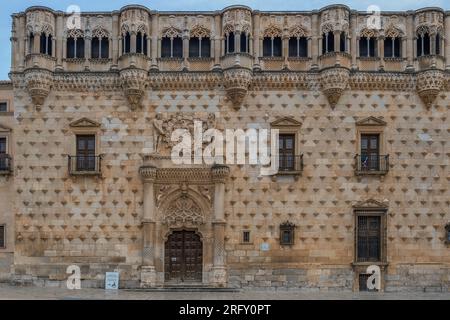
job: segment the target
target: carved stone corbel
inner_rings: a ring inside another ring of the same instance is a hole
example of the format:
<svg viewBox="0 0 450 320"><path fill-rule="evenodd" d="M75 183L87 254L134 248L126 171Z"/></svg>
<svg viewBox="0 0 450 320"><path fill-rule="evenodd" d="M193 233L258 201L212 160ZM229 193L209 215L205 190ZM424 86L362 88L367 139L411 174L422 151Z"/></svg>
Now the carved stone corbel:
<svg viewBox="0 0 450 320"><path fill-rule="evenodd" d="M440 91L442 91L444 87L444 72L440 70L426 70L418 73L417 78L417 82L416 89L419 96L425 104L427 108L431 107L435 101Z"/></svg>
<svg viewBox="0 0 450 320"><path fill-rule="evenodd" d="M147 71L141 69L133 68L129 68L120 71L121 82L124 93L130 105L131 110L135 110L141 107L143 99L148 82L148 75Z"/></svg>
<svg viewBox="0 0 450 320"><path fill-rule="evenodd" d="M53 81L53 76L51 72L46 70L40 69L33 69L25 71L25 80L26 86L36 110L40 110L46 99L51 89Z"/></svg>
<svg viewBox="0 0 450 320"><path fill-rule="evenodd" d="M224 71L224 86L228 97L236 110L239 110L241 106L243 101L246 96L253 77L252 71L246 68L239 67L235 67L225 70Z"/></svg>
<svg viewBox="0 0 450 320"><path fill-rule="evenodd" d="M329 102L331 107L334 108L338 102L342 94L346 89L348 85L350 76L350 72L347 68L339 67L333 67L321 71L320 76L320 80L322 91L327 98Z"/></svg>

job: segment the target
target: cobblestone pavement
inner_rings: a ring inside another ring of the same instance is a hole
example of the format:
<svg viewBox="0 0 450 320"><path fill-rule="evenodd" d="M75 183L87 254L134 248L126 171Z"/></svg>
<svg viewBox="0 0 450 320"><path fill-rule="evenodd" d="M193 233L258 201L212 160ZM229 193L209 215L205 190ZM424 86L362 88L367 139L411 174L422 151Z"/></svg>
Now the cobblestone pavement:
<svg viewBox="0 0 450 320"><path fill-rule="evenodd" d="M0 300L16 299L25 300L47 299L52 300L65 300L94 299L98 300L109 299L157 300L259 300L277 299L290 300L314 300L318 299L323 300L335 299L354 300L367 300L374 299L378 300L393 299L406 300L429 299L435 300L440 299L450 300L450 292L442 293L422 293L418 292L386 293L364 293L342 292L312 292L290 291L273 291L249 290L234 292L178 292L158 291L154 292L121 290L115 291L99 289L92 289L70 290L58 288L23 287L0 284Z"/></svg>

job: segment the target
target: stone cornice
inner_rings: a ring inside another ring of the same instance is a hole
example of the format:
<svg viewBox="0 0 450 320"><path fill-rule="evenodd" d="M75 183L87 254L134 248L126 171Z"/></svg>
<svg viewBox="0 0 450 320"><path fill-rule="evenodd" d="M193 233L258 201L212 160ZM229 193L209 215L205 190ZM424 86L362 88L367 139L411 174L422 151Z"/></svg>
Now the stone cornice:
<svg viewBox="0 0 450 320"><path fill-rule="evenodd" d="M220 86L223 80L223 72L150 72L148 76L151 90L203 90L214 89ZM116 71L106 72L54 72L52 89L59 91L95 91L99 90L108 91L122 90L121 84L120 73ZM353 90L394 90L411 91L415 90L418 72L373 72L351 71L349 79L349 87ZM271 71L253 72L252 81L248 90L286 89L317 90L320 86L319 80L320 72ZM23 86L24 73L11 73L12 82L16 88ZM450 90L450 72L443 71L445 83L444 91ZM4 85L11 85L10 81Z"/></svg>
<svg viewBox="0 0 450 320"><path fill-rule="evenodd" d="M142 107L143 98L149 90L206 90L223 89L235 110L239 110L249 91L268 90L286 90L295 89L300 90L321 91L326 97L332 109L337 105L343 93L349 90L380 91L384 90L410 92L415 90L427 108L433 106L438 95L449 88L450 72L436 69L429 69L415 73L375 72L365 72L353 71L344 67L337 66L323 69L318 72L295 72L291 71L269 72L253 72L247 68L233 67L222 71L208 72L150 72L137 68L127 68L117 72L91 73L83 72L77 73L51 72L45 69L36 68L26 69L24 73L10 73L15 88L26 88L38 111L51 90L57 91L82 92L117 92L121 90L127 99L131 110L136 110Z"/></svg>

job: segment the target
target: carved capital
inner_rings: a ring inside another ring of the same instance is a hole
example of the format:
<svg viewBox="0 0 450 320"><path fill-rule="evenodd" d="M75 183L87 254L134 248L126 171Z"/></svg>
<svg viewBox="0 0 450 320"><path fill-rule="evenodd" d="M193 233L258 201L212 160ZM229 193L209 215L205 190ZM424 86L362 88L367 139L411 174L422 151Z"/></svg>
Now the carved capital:
<svg viewBox="0 0 450 320"><path fill-rule="evenodd" d="M445 81L444 76L444 72L439 70L429 70L418 73L417 78L417 85L416 89L419 96L428 108L432 106L435 101L437 96L438 96L439 92L443 90Z"/></svg>
<svg viewBox="0 0 450 320"><path fill-rule="evenodd" d="M234 108L238 111L247 93L250 85L252 81L253 75L250 70L245 68L235 67L236 68L231 68L224 71L224 86L228 97L233 104Z"/></svg>
<svg viewBox="0 0 450 320"><path fill-rule="evenodd" d="M143 99L148 82L148 75L146 71L141 69L134 68L130 68L121 71L120 74L122 87L132 110L135 110L141 107Z"/></svg>
<svg viewBox="0 0 450 320"><path fill-rule="evenodd" d="M213 182L220 183L224 183L225 181L228 177L230 173L230 169L228 166L224 165L214 165L211 169L211 174Z"/></svg>
<svg viewBox="0 0 450 320"><path fill-rule="evenodd" d="M327 98L333 109L338 102L342 94L348 86L350 75L349 69L338 67L323 70L320 75L320 79L322 91Z"/></svg>
<svg viewBox="0 0 450 320"><path fill-rule="evenodd" d="M157 168L153 166L142 166L141 168L140 166L139 172L142 178L145 182L154 182L156 179L157 172Z"/></svg>

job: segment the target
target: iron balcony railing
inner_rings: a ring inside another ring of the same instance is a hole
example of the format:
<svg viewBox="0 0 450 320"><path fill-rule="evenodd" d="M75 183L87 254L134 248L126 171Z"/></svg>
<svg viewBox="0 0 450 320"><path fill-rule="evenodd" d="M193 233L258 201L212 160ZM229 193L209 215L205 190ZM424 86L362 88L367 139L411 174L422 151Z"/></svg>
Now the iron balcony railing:
<svg viewBox="0 0 450 320"><path fill-rule="evenodd" d="M301 172L303 169L303 155L279 155L279 170L278 168L279 173Z"/></svg>
<svg viewBox="0 0 450 320"><path fill-rule="evenodd" d="M389 155L361 155L355 155L356 165L356 170L357 174L373 174L377 173L380 174L384 174L388 172L389 168Z"/></svg>
<svg viewBox="0 0 450 320"><path fill-rule="evenodd" d="M68 161L69 173L74 175L91 174L93 175L101 173L101 156L68 156Z"/></svg>
<svg viewBox="0 0 450 320"><path fill-rule="evenodd" d="M6 172L8 173L12 171L12 159L10 155L6 154L0 154L0 172Z"/></svg>

